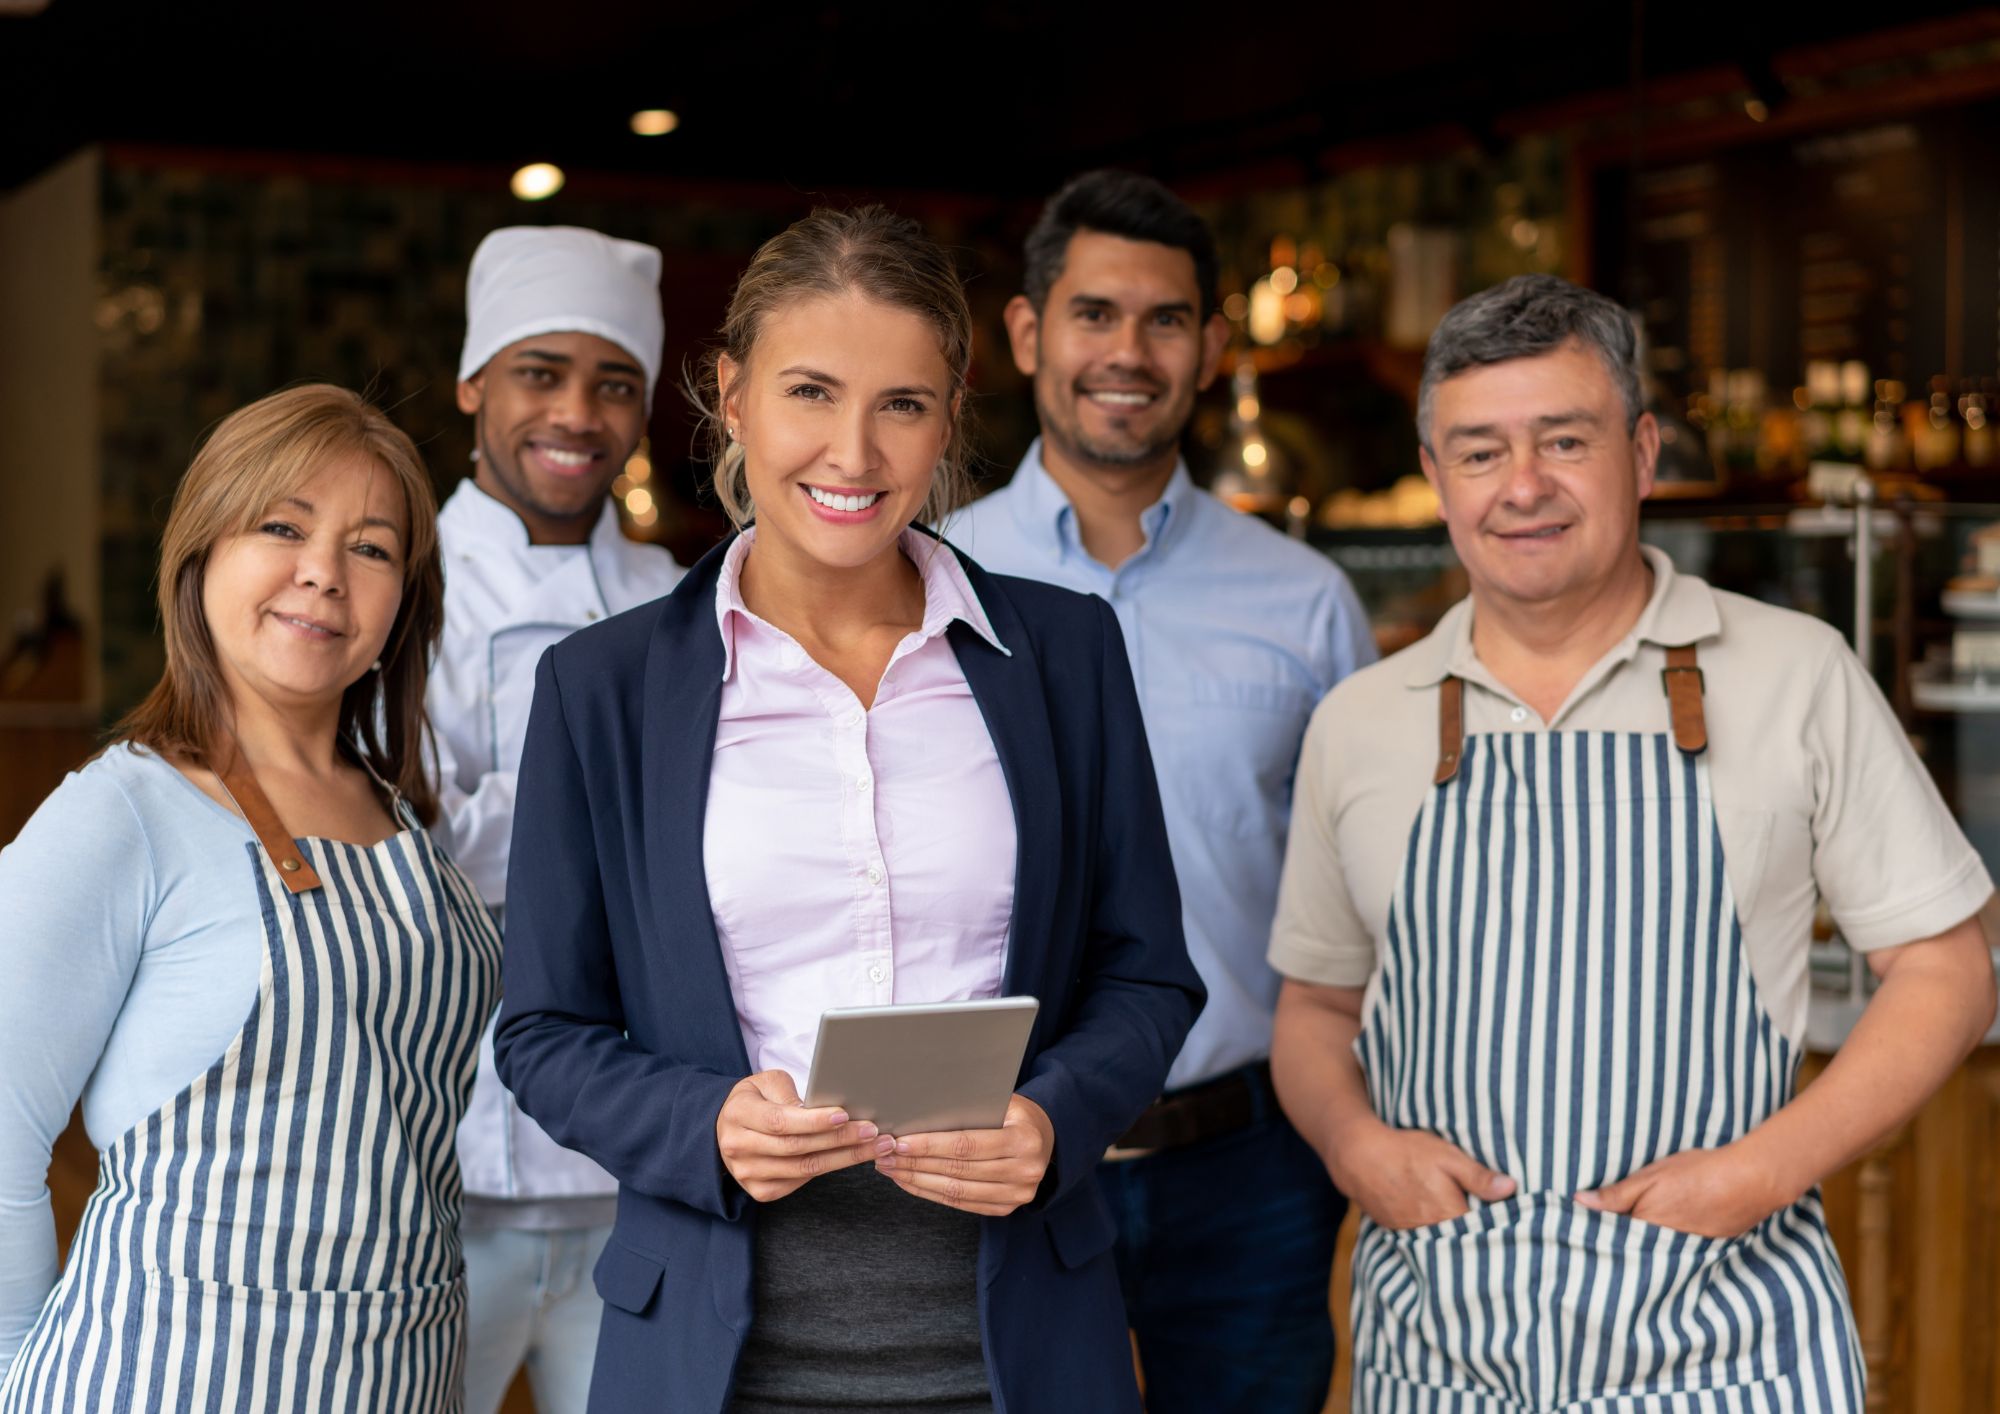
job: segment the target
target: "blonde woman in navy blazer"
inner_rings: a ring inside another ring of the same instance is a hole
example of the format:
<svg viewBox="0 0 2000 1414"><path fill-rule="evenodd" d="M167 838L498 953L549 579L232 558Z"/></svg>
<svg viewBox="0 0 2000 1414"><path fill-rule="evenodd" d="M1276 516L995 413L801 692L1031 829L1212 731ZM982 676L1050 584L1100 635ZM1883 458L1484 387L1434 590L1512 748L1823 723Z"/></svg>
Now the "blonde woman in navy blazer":
<svg viewBox="0 0 2000 1414"><path fill-rule="evenodd" d="M740 525L761 508L752 530L710 553L668 597L575 634L542 658L523 760L508 890L505 1000L496 1037L499 1074L554 1139L601 1162L621 1183L616 1229L594 1276L605 1303L591 1409L705 1414L763 1408L1138 1411L1108 1216L1092 1174L1104 1151L1157 1093L1204 997L1186 951L1161 809L1120 628L1102 600L985 571L907 524L936 521L962 498L963 391L971 324L951 261L908 223L870 210L816 213L760 250L733 299L709 408L722 430L716 489ZM999 991L1041 999L1007 1127L944 1141L910 1135L881 1180L867 1170L882 1141L836 1112L775 1104L770 1072L756 1074L732 982L731 919L718 935L707 834L719 720L728 721L724 627L741 569L803 545L835 548L818 566L822 614L853 586L891 581L924 596L954 584L977 609L931 631L954 658L990 740L1014 823L1014 869ZM898 1309L900 1284L940 1221L964 1224L964 1340L940 1354L895 1350L959 1383L932 1392L863 1366L802 1390L787 1373L909 1327L913 1347L929 1314ZM772 472L772 425L809 425L795 402L756 403L772 345L785 347L782 393L860 430L826 434L845 468L881 422L885 466L926 427L938 439L914 478L858 479L843 520L786 498L815 488ZM937 339L937 372L876 393L842 370L867 365L914 314ZM800 1242L824 1283L766 1326L764 1270ZM825 1221L865 1210L821 1203L818 1227L779 1219L823 1193L878 1204L885 1193L895 1217L857 1217L828 1236ZM845 533L872 497L895 519L863 536ZM803 328L824 330L823 347L798 348ZM837 561L857 544L876 558Z"/></svg>

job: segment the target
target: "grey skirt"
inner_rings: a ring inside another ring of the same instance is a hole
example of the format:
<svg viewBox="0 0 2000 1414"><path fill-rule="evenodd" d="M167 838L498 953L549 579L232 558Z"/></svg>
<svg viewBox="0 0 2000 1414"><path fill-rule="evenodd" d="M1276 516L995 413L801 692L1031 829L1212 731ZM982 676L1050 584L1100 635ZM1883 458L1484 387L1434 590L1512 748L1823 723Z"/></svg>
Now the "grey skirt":
<svg viewBox="0 0 2000 1414"><path fill-rule="evenodd" d="M827 1174L757 1212L753 1321L738 1362L730 1414L798 1414L802 1411L921 1410L941 1414L990 1414L993 1408L979 1325L976 1272L980 1219L910 1196L867 1164Z"/></svg>

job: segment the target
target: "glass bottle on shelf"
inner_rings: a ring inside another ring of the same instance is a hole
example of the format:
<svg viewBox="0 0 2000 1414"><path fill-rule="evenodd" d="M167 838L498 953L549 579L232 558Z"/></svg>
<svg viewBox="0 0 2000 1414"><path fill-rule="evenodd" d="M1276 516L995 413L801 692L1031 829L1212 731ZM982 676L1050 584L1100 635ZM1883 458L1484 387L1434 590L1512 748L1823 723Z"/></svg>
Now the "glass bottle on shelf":
<svg viewBox="0 0 2000 1414"><path fill-rule="evenodd" d="M1765 380L1761 371L1754 369L1730 370L1727 381L1727 403L1725 417L1728 427L1726 460L1718 463L1731 483L1738 484L1755 479L1759 471L1759 448L1765 400Z"/></svg>
<svg viewBox="0 0 2000 1414"><path fill-rule="evenodd" d="M1921 473L1940 471L1956 464L1960 456L1963 426L1957 403L1952 396L1949 380L1942 374L1932 377L1929 384L1930 392L1918 438L1913 447L1915 467Z"/></svg>
<svg viewBox="0 0 2000 1414"><path fill-rule="evenodd" d="M1834 418L1833 441L1835 454L1842 460L1859 464L1865 453L1873 405L1872 384L1867 365L1859 360L1850 360L1840 365L1840 407Z"/></svg>
<svg viewBox="0 0 2000 1414"><path fill-rule="evenodd" d="M1696 397L1697 413L1695 421L1706 433L1708 453L1712 465L1719 469L1729 464L1732 429L1728 414L1730 370L1715 367L1709 371L1707 392Z"/></svg>
<svg viewBox="0 0 2000 1414"><path fill-rule="evenodd" d="M1813 360L1806 365L1805 401L1802 405L1801 438L1808 462L1829 459L1834 448L1834 422L1840 401L1840 366L1832 360Z"/></svg>
<svg viewBox="0 0 2000 1414"><path fill-rule="evenodd" d="M1959 409L1963 427L1961 438L1961 452L1963 464L1970 468L1982 470L1992 465L1996 458L1995 434L1992 425L1993 407L1985 380L1968 380L1963 384L1959 400Z"/></svg>
<svg viewBox="0 0 2000 1414"><path fill-rule="evenodd" d="M1905 388L1899 380L1881 379L1874 383L1874 408L1864 447L1864 465L1873 474L1895 474L1907 471L1910 461L1910 450L1902 424L1902 410Z"/></svg>

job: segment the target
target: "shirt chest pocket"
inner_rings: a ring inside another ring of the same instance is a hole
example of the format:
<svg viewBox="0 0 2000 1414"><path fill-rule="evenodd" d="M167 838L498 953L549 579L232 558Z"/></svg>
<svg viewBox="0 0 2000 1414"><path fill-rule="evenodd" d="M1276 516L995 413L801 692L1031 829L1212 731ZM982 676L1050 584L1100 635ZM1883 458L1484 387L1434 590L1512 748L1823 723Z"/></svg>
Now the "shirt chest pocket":
<svg viewBox="0 0 2000 1414"><path fill-rule="evenodd" d="M1762 894L1767 873L1776 816L1771 810L1717 803L1714 808L1717 828L1733 905L1739 922L1753 915Z"/></svg>
<svg viewBox="0 0 2000 1414"><path fill-rule="evenodd" d="M1238 837L1262 837L1282 828L1289 810L1300 745L1316 696L1303 687L1288 682L1187 675L1154 691L1146 717L1157 772L1170 817L1177 815L1204 829Z"/></svg>

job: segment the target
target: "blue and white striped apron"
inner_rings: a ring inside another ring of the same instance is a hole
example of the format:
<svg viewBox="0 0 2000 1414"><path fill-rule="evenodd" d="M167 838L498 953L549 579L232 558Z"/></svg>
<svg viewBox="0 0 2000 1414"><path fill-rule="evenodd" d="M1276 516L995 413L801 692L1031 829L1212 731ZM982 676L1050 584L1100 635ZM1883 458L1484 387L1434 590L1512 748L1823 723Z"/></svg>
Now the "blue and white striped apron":
<svg viewBox="0 0 2000 1414"><path fill-rule="evenodd" d="M458 1229L461 1192L452 1141L471 1086L477 1041L497 995L500 943L472 888L399 801L405 829L372 848L308 839L283 872L258 842L245 846L266 929L257 1000L236 1039L190 1087L108 1147L64 1271L0 1389L3 1414L81 1411L379 1411L383 1414L455 1410L461 1405L465 1307Z"/></svg>
<svg viewBox="0 0 2000 1414"><path fill-rule="evenodd" d="M1799 1054L1759 1003L1724 865L1705 759L1664 734L1567 732L1483 734L1441 749L1440 778L1418 816L1390 914L1387 943L1358 1044L1375 1112L1396 1128L1434 1132L1518 1183L1517 1195L1432 1227L1393 1232L1364 1221L1354 1263L1355 1410L1474 1414L1724 1411L1860 1414L1864 1376L1844 1281L1816 1190L1733 1240L1712 1240L1581 1207L1572 1198L1678 1152L1722 1146L1754 1127L1791 1098ZM1447 681L1444 735L1455 734L1460 683Z"/></svg>

